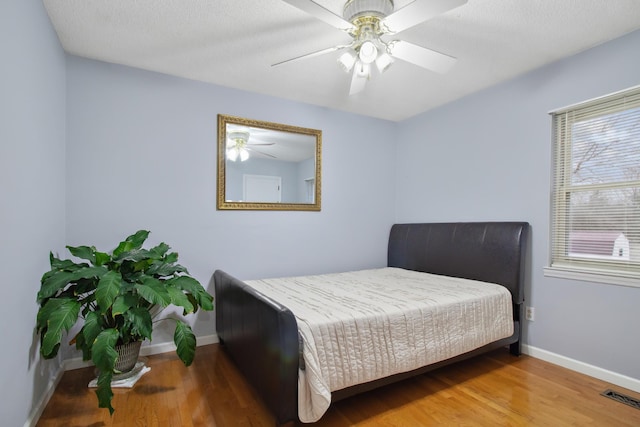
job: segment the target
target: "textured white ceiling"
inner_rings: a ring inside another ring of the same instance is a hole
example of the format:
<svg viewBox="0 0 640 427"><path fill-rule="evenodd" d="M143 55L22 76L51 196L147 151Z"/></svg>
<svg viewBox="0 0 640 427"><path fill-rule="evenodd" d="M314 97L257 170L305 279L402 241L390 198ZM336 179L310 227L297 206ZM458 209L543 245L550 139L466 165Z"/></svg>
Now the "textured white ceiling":
<svg viewBox="0 0 640 427"><path fill-rule="evenodd" d="M71 54L313 104L394 121L402 120L559 59L582 51L640 28L640 0L470 0L464 5L400 33L398 38L459 58L452 70L443 76L397 60L385 74L374 76L363 92L349 97L350 76L337 67L336 52L275 67L271 64L350 41L348 35L280 0L42 0L64 49ZM315 0L320 4L341 16L344 0ZM412 0L395 0L396 10Z"/></svg>

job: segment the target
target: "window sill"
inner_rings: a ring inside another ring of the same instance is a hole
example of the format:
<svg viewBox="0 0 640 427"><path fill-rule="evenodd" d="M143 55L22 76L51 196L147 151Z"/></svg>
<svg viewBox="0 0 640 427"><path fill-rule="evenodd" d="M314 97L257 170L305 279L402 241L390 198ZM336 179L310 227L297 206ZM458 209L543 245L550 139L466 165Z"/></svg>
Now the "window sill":
<svg viewBox="0 0 640 427"><path fill-rule="evenodd" d="M544 276L593 282L606 284L640 288L640 279L636 277L619 275L600 271L591 271L583 269L568 268L553 266L553 267L544 267Z"/></svg>

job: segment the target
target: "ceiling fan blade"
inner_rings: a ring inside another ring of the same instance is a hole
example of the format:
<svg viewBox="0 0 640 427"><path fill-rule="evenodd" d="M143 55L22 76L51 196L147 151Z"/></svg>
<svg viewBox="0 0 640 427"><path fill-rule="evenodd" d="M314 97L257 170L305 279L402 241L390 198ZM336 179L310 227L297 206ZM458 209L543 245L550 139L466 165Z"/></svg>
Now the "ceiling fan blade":
<svg viewBox="0 0 640 427"><path fill-rule="evenodd" d="M273 155L260 151L250 147L246 147L247 150L257 153L260 155L266 156L269 157L276 159L277 159L277 157Z"/></svg>
<svg viewBox="0 0 640 427"><path fill-rule="evenodd" d="M253 146L271 146L276 144L272 142L271 143L265 142L263 143L250 143L246 145Z"/></svg>
<svg viewBox="0 0 640 427"><path fill-rule="evenodd" d="M336 51L348 46L344 45L340 46L336 46L324 49L310 53L289 59L273 64L272 63L272 67L278 66L284 64L314 57L322 55Z"/></svg>
<svg viewBox="0 0 640 427"><path fill-rule="evenodd" d="M310 14L315 17L336 28L345 31L355 30L355 26L322 6L310 0L282 0L285 2L301 10Z"/></svg>
<svg viewBox="0 0 640 427"><path fill-rule="evenodd" d="M397 33L428 20L436 16L467 3L467 0L439 0L421 1L417 0L391 14L382 20L383 25L388 29L389 33Z"/></svg>
<svg viewBox="0 0 640 427"><path fill-rule="evenodd" d="M350 88L349 95L353 95L362 91L365 87L370 75L370 68L368 64L357 64L354 66Z"/></svg>
<svg viewBox="0 0 640 427"><path fill-rule="evenodd" d="M392 56L429 70L442 74L446 74L456 62L456 58L431 50L402 40L398 40L389 43L389 48Z"/></svg>

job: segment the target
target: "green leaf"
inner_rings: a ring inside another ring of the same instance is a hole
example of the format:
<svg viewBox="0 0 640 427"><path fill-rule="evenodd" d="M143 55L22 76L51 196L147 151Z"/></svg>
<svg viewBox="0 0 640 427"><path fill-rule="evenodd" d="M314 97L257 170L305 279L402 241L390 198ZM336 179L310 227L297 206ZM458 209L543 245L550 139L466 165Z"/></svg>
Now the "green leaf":
<svg viewBox="0 0 640 427"><path fill-rule="evenodd" d="M158 305L165 307L172 301L163 283L156 279L152 278L146 278L143 283L134 285L134 287L138 294L147 301L152 304Z"/></svg>
<svg viewBox="0 0 640 427"><path fill-rule="evenodd" d="M183 290L191 293L195 295L199 293L204 291L204 289L200 283L195 279L189 276L180 276L167 280L171 285Z"/></svg>
<svg viewBox="0 0 640 427"><path fill-rule="evenodd" d="M56 293L63 291L68 284L77 282L81 279L98 278L107 273L108 270L104 267L82 267L74 271L58 271L47 277L43 282L40 290L37 295L37 299L39 303L46 299L56 295Z"/></svg>
<svg viewBox="0 0 640 427"><path fill-rule="evenodd" d="M133 245L132 243L127 241L123 241L113 250L112 255L115 258L119 256L119 255L132 249L133 249Z"/></svg>
<svg viewBox="0 0 640 427"><path fill-rule="evenodd" d="M57 271L47 277L43 277L43 281L40 290L37 295L37 300L40 304L44 299L49 298L65 288L74 278L74 273L66 271Z"/></svg>
<svg viewBox="0 0 640 427"><path fill-rule="evenodd" d="M91 312L86 316L84 325L81 331L81 335L83 339L82 345L88 350L92 347L95 340L100 333L104 329L101 322L101 318L97 312ZM77 341L78 342L79 337L78 336Z"/></svg>
<svg viewBox="0 0 640 427"><path fill-rule="evenodd" d="M148 309L139 307L136 307L126 312L125 315L128 321L132 325L131 334L151 340L152 336L152 319Z"/></svg>
<svg viewBox="0 0 640 427"><path fill-rule="evenodd" d="M74 247L70 246L66 246L70 253L76 257L90 261L94 265L96 260L95 253L95 247L84 246Z"/></svg>
<svg viewBox="0 0 640 427"><path fill-rule="evenodd" d="M161 261L154 261L151 265L146 271L146 274L158 276L162 277L169 276L179 273L187 273L187 269L178 264L169 263Z"/></svg>
<svg viewBox="0 0 640 427"><path fill-rule="evenodd" d="M196 342L195 336L190 326L180 321L177 321L174 336L174 342L176 345L176 351L179 357L186 366L190 366L195 356Z"/></svg>
<svg viewBox="0 0 640 427"><path fill-rule="evenodd" d="M145 249L130 249L132 250L125 251L120 254L116 257L114 257L114 261L119 262L125 261L129 261L136 262L149 260L150 256L150 252Z"/></svg>
<svg viewBox="0 0 640 427"><path fill-rule="evenodd" d="M96 338L93 344L92 355L92 360L99 371L96 393L100 407L109 409L112 415L114 410L111 404L113 394L111 387L111 381L113 374L114 368L118 355L115 346L119 335L117 329L108 329L101 332Z"/></svg>
<svg viewBox="0 0 640 427"><path fill-rule="evenodd" d="M173 263L177 262L178 258L178 254L177 252L173 252L168 254L164 257L164 261L167 263Z"/></svg>
<svg viewBox="0 0 640 427"><path fill-rule="evenodd" d="M80 304L75 300L67 298L62 299L52 298L46 302L44 306L40 309L37 315L37 326L41 333L42 343L40 351L45 358L51 358L55 356L61 340L63 332L67 332L73 327L77 320L80 308Z"/></svg>
<svg viewBox="0 0 640 427"><path fill-rule="evenodd" d="M163 242L158 245L150 249L149 251L151 254L153 259L159 260L160 259L165 255L170 248L166 243Z"/></svg>
<svg viewBox="0 0 640 427"><path fill-rule="evenodd" d="M102 266L94 266L92 267L85 267L77 270L73 272L73 276L74 276L73 280L76 281L82 279L96 278L100 278L104 275L109 271L106 267Z"/></svg>
<svg viewBox="0 0 640 427"><path fill-rule="evenodd" d="M121 295L117 297L114 301L112 308L112 315L114 318L118 315L122 315L131 308L136 306L139 300L137 296L129 294L124 294L126 295Z"/></svg>
<svg viewBox="0 0 640 427"><path fill-rule="evenodd" d="M118 256L122 253L128 251L141 248L144 242L147 238L150 232L144 230L140 230L134 234L127 237L125 241L121 242L118 246L113 252L113 256L114 258Z"/></svg>
<svg viewBox="0 0 640 427"><path fill-rule="evenodd" d="M75 339L76 349L81 350L83 354L83 360L86 361L91 359L91 351L90 347L87 343L81 330L81 332L80 333L76 335Z"/></svg>
<svg viewBox="0 0 640 427"><path fill-rule="evenodd" d="M101 331L95 339L92 346L92 360L96 367L102 372L113 372L116 360L118 356L115 348L119 335L118 330L112 328Z"/></svg>
<svg viewBox="0 0 640 427"><path fill-rule="evenodd" d="M168 280L169 284L192 294L203 310L209 311L213 310L213 297L207 293L200 283L195 279L189 276L179 276Z"/></svg>
<svg viewBox="0 0 640 427"><path fill-rule="evenodd" d="M183 307L184 311L183 312L184 315L189 314L194 312L195 308L185 293L181 290L173 286L167 286L167 291L170 296L172 304L178 306Z"/></svg>
<svg viewBox="0 0 640 427"><path fill-rule="evenodd" d="M112 416L113 415L114 409L111 404L113 396L113 392L111 388L111 381L114 374L110 371L100 371L98 376L97 383L97 388L95 392L98 399L98 406L101 408L107 408Z"/></svg>
<svg viewBox="0 0 640 427"><path fill-rule="evenodd" d="M135 248L141 248L143 244L149 236L150 232L146 230L140 230L135 233L135 234L128 236L126 240L130 242L134 245Z"/></svg>
<svg viewBox="0 0 640 427"><path fill-rule="evenodd" d="M194 308L194 309L193 313L197 313L199 306L198 302L193 295L194 294L188 293L185 294L190 302Z"/></svg>
<svg viewBox="0 0 640 427"><path fill-rule="evenodd" d="M108 271L100 280L95 293L96 301L101 310L103 315L113 303L120 291L122 277L118 271Z"/></svg>
<svg viewBox="0 0 640 427"><path fill-rule="evenodd" d="M61 260L55 256L50 251L50 263L52 270L67 270L72 269L75 267L77 268L83 266L89 266L84 263L78 264L71 260Z"/></svg>
<svg viewBox="0 0 640 427"><path fill-rule="evenodd" d="M110 262L111 261L111 257L109 254L101 252L96 251L95 254L95 260L94 264L97 266L101 266Z"/></svg>

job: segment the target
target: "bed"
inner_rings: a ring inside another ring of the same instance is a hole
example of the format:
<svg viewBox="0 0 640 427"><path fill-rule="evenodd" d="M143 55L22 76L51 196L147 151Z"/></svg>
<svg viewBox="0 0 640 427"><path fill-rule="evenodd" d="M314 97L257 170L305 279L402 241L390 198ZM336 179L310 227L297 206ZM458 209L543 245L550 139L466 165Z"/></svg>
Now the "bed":
<svg viewBox="0 0 640 427"><path fill-rule="evenodd" d="M444 280L456 278L487 283L502 290L510 301L509 314L511 321L509 335L456 354L447 354L445 359L414 368L331 391L330 401L338 400L501 347L508 347L511 354L520 355L521 342L526 255L529 224L525 222L472 222L466 223L439 223L395 224L390 231L388 245L388 262L384 274L409 274L428 273ZM263 281L243 282L223 271L219 270L214 273L216 312L216 330L223 347L275 417L278 425L292 424L299 420L299 377L310 371L304 356L306 349L302 325L287 305L267 294L264 289L253 287Z"/></svg>

